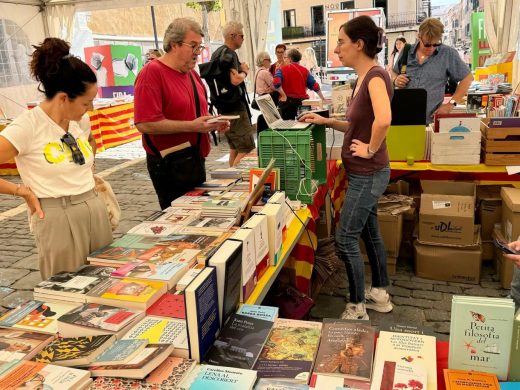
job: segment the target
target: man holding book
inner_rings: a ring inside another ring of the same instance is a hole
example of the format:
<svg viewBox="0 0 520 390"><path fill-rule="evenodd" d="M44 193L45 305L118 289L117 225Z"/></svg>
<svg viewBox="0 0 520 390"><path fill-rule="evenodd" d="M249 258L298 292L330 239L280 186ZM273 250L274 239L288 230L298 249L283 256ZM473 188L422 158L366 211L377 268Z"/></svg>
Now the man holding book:
<svg viewBox="0 0 520 390"><path fill-rule="evenodd" d="M134 104L136 128L143 134L143 145L147 153L147 167L162 209L169 207L171 202L192 188L179 180L171 180L171 173L162 156L189 147L196 147L201 157L202 165L210 150L208 133L215 129L223 131L229 127L229 121L210 122L213 116L208 115L208 107L205 88L198 74L194 70L199 55L204 48L202 44L203 34L200 24L187 18L177 18L166 29L163 43L165 54L158 59L149 63L139 74L136 80ZM188 176L187 180L193 179Z"/></svg>

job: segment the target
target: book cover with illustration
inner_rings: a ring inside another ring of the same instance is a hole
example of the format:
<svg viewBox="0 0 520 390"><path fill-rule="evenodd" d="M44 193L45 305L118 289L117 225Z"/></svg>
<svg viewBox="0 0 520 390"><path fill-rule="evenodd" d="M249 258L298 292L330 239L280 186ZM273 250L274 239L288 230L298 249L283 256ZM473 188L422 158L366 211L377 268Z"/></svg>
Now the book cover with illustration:
<svg viewBox="0 0 520 390"><path fill-rule="evenodd" d="M129 339L125 340L117 340L102 353L97 356L92 362L93 365L108 365L125 364L142 351L148 344L148 340L138 339Z"/></svg>
<svg viewBox="0 0 520 390"><path fill-rule="evenodd" d="M15 360L29 360L54 339L54 336L52 335L30 331L19 330L10 328L0 328L0 363L9 362Z"/></svg>
<svg viewBox="0 0 520 390"><path fill-rule="evenodd" d="M147 309L146 314L152 316L172 318L182 319L186 318L184 298L184 294L176 294L169 292L167 292L156 301L152 306Z"/></svg>
<svg viewBox="0 0 520 390"><path fill-rule="evenodd" d="M277 319L254 367L257 370L259 378L270 378L288 380L301 383L308 383L320 340L322 323L306 321L283 319Z"/></svg>
<svg viewBox="0 0 520 390"><path fill-rule="evenodd" d="M252 389L257 378L257 374L254 370L226 367L222 367L211 365L201 365L196 376L194 377L191 383L182 382L180 389L199 390L205 390L209 389L216 390L247 390Z"/></svg>
<svg viewBox="0 0 520 390"><path fill-rule="evenodd" d="M88 368L92 376L115 376L129 378L140 379L144 378L161 364L173 351L174 347L168 344L149 344L132 359L125 364L113 365L91 365Z"/></svg>
<svg viewBox="0 0 520 390"><path fill-rule="evenodd" d="M34 295L37 300L40 294L47 296L54 296L58 299L69 301L72 300L80 302L84 302L84 295L94 288L104 280L109 277L114 268L108 267L95 267L90 265L86 265L81 267L78 271L72 272L60 272L37 284L34 288Z"/></svg>
<svg viewBox="0 0 520 390"><path fill-rule="evenodd" d="M446 389L447 390L500 390L501 388L496 375L494 374L462 370L444 369L443 371Z"/></svg>
<svg viewBox="0 0 520 390"><path fill-rule="evenodd" d="M144 236L138 235L126 234L115 240L110 244L93 252L87 256L87 260L92 264L111 265L116 265L135 260L146 250L156 245L159 241L161 237L155 236Z"/></svg>
<svg viewBox="0 0 520 390"><path fill-rule="evenodd" d="M16 308L8 312L0 318L0 327L11 327L15 328L41 332L55 335L58 332L57 323L58 318L81 305L77 303L67 303L45 302L31 300Z"/></svg>
<svg viewBox="0 0 520 390"><path fill-rule="evenodd" d="M188 263L184 262L170 262L158 263L139 261L133 261L135 262L130 262L116 269L112 274L113 277L121 278L138 279L154 281L160 281L166 283L169 289L174 287L177 282L188 270Z"/></svg>
<svg viewBox="0 0 520 390"><path fill-rule="evenodd" d="M79 369L29 361L23 361L2 377L0 379L0 389L43 389L62 390L79 389L77 390L85 389L91 382L89 371Z"/></svg>
<svg viewBox="0 0 520 390"><path fill-rule="evenodd" d="M151 221L146 221L137 225L129 230L126 234L131 234L147 236L166 236L174 233L178 231L180 225L175 224L167 221L157 221L149 222Z"/></svg>
<svg viewBox="0 0 520 390"><path fill-rule="evenodd" d="M455 295L452 300L452 305L450 331L449 369L472 370L496 374L499 380L507 380L513 327L514 303L511 299L505 298L468 297Z"/></svg>
<svg viewBox="0 0 520 390"><path fill-rule="evenodd" d="M322 335L314 368L314 372L322 374L345 377L369 381L371 377L374 349L375 328L367 324L343 321L339 320L327 321L323 320Z"/></svg>
<svg viewBox="0 0 520 390"><path fill-rule="evenodd" d="M182 233L195 234L199 234L202 232L222 232L226 231L236 224L236 217L231 218L229 217L206 217L200 216L189 223L180 230Z"/></svg>
<svg viewBox="0 0 520 390"><path fill-rule="evenodd" d="M192 371L196 363L194 360L175 357L169 357L155 369L144 379L135 379L115 377L99 377L95 379L91 386L90 390L116 390L129 389L152 390L176 390L181 381Z"/></svg>
<svg viewBox="0 0 520 390"><path fill-rule="evenodd" d="M182 263L187 264L190 268L196 261L196 256L200 253L200 249L194 249L186 248L176 245L168 245L163 244L152 247L138 256L138 260L157 265L162 265L172 263Z"/></svg>
<svg viewBox="0 0 520 390"><path fill-rule="evenodd" d="M93 303L86 303L58 318L58 331L62 337L78 337L82 335L89 335L118 333L126 327L144 316L144 312L137 310L132 310L106 305L101 305ZM92 332L94 334L86 334Z"/></svg>
<svg viewBox="0 0 520 390"><path fill-rule="evenodd" d="M309 390L309 386L306 384L293 383L275 380L269 379L259 378L255 385L254 390Z"/></svg>
<svg viewBox="0 0 520 390"><path fill-rule="evenodd" d="M237 313L242 315L265 320L269 321L273 321L278 318L278 314L279 308L272 306L257 305L249 304L242 304L237 312Z"/></svg>
<svg viewBox="0 0 520 390"><path fill-rule="evenodd" d="M184 320L149 317L148 316L144 318L132 328L123 336L123 340L128 339L148 339L150 343L167 344L172 344L175 348L174 356L184 357L188 357L189 350L188 345L186 322Z"/></svg>
<svg viewBox="0 0 520 390"><path fill-rule="evenodd" d="M166 290L166 284L162 282L128 279L124 278L122 279L107 279L87 294L87 302L93 303L113 305L132 309L145 310L155 302Z"/></svg>
<svg viewBox="0 0 520 390"><path fill-rule="evenodd" d="M402 385L409 386L401 388L418 389L437 389L437 383L436 340L433 336L405 333L400 333L381 331L379 334L374 360L374 366L372 374L371 390L392 390L397 387L396 385Z"/></svg>
<svg viewBox="0 0 520 390"><path fill-rule="evenodd" d="M273 322L245 316L238 314L232 314L223 326L215 342L208 352L205 359L205 363L222 366L240 368L251 369L254 365L259 354L273 325Z"/></svg>
<svg viewBox="0 0 520 390"><path fill-rule="evenodd" d="M49 363L67 367L68 366L84 366L88 365L94 361L98 355L104 352L115 340L114 335L101 335L94 336L67 338L58 338L41 350L32 360L41 363Z"/></svg>

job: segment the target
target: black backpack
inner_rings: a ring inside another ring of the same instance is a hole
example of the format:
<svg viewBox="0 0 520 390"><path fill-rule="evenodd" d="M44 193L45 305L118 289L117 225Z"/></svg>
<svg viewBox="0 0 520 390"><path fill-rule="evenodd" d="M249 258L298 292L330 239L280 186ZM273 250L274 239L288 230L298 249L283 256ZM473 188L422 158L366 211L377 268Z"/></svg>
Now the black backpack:
<svg viewBox="0 0 520 390"><path fill-rule="evenodd" d="M229 74L233 64L233 55L229 53L227 48L224 44L213 53L211 61L199 65L200 74L201 78L205 80L209 88L210 93L211 103L220 112L231 104L237 103L240 99L240 91L239 87L235 86L231 83Z"/></svg>

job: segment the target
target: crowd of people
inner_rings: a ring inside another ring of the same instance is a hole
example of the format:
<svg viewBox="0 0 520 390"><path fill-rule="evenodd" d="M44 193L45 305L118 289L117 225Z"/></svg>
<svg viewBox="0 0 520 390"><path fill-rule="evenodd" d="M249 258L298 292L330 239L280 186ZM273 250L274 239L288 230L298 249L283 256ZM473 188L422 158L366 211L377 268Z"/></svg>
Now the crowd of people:
<svg viewBox="0 0 520 390"><path fill-rule="evenodd" d="M322 117L316 113L308 113L298 119L304 122L324 125L344 133L342 156L349 183L336 236L337 254L345 263L348 279L349 293L343 319L368 319L367 309L388 313L394 308L386 288L389 284L386 255L377 220L378 199L386 188L390 178L389 157L384 140L392 119L391 104L394 88L422 88L427 90L427 122L435 112L447 113L463 98L472 80L471 72L454 49L442 44L443 25L436 19L426 19L419 28L416 42L410 46L404 39L397 39L387 70L378 63L377 55L383 48L385 38L383 30L368 16L359 16L342 25L334 52L344 66L354 69L358 77L343 120ZM87 64L70 54L70 45L59 38L48 38L32 53L31 70L46 98L40 105L17 118L0 136L0 162L15 158L23 184L19 185L0 179L0 193L23 197L30 211L30 224L38 248L40 270L43 280L60 271L74 271L84 262L89 253L110 243L112 234L106 208L94 190L93 167L95 147L90 131L79 126L81 119L91 107L97 92L97 76ZM245 43L243 25L232 20L222 28L224 44L212 54L211 60L218 63L220 79L207 89L195 68L200 54L204 48L202 27L189 18L177 18L169 25L164 35L163 51L148 52L148 63L138 75L135 84L135 125L142 134L148 171L162 209L191 188L181 180L172 180L170 167L161 151L194 147L203 164L210 150L209 132L216 131L224 133L230 148L229 166L234 166L255 147L251 110L245 82L251 70L249 64L240 60L236 51ZM256 95L270 94L284 119L294 119L303 100L309 98L308 89L325 100L315 76L317 65L312 49L303 52L280 44L275 47L276 62L264 51L257 54L253 80ZM371 288L365 289L364 266L359 247L359 238L364 240L372 272ZM520 255L507 255L517 265L512 291L516 304L520 305ZM459 83L451 102L443 103L447 78ZM520 250L520 242L513 242L510 247ZM223 119L222 115L234 116L234 120ZM405 60L406 72L398 65ZM210 104L217 110L216 114L210 113Z"/></svg>

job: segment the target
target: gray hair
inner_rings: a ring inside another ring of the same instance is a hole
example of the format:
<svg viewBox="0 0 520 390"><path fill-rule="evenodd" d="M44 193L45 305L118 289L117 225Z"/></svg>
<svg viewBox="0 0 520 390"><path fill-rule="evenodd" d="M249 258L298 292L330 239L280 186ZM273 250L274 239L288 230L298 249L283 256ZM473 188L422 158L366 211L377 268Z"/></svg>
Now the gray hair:
<svg viewBox="0 0 520 390"><path fill-rule="evenodd" d="M242 32L243 31L243 27L242 23L235 21L228 21L224 26L222 32L224 39L228 38L229 37L234 34L238 34Z"/></svg>
<svg viewBox="0 0 520 390"><path fill-rule="evenodd" d="M171 43L181 43L184 39L187 33L187 32L191 31L202 36L203 37L204 35L200 24L193 19L189 18L177 18L172 21L166 30L163 41L163 47L165 52L169 52L171 48Z"/></svg>
<svg viewBox="0 0 520 390"><path fill-rule="evenodd" d="M255 59L256 66L260 67L263 66L263 61L266 59L270 59L270 55L268 52L264 51L258 53Z"/></svg>

